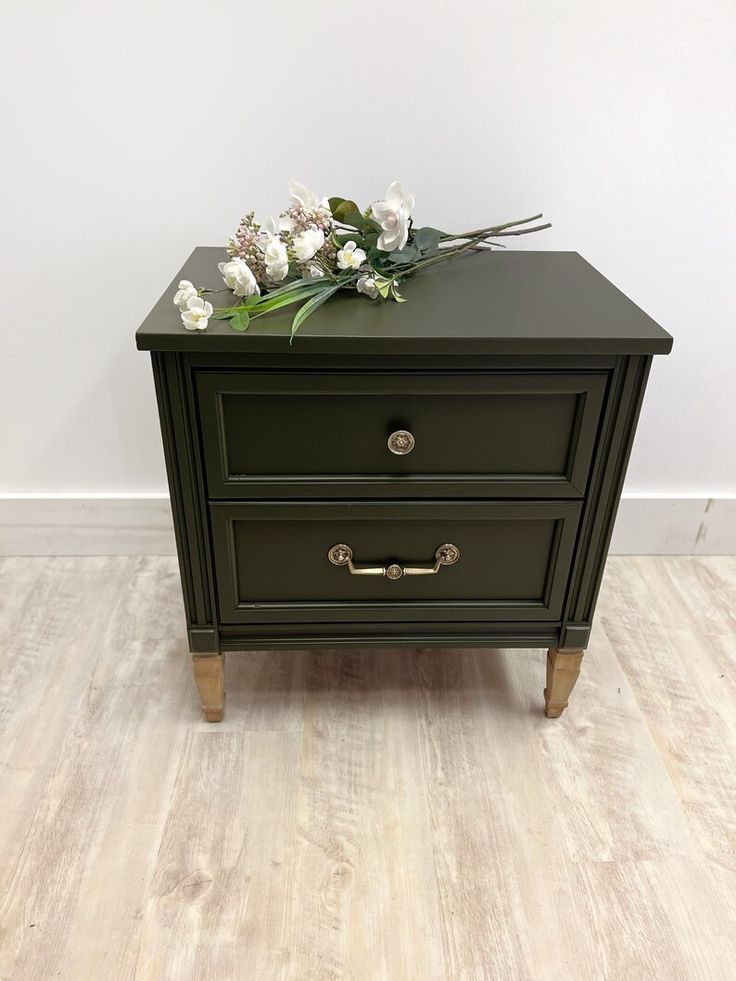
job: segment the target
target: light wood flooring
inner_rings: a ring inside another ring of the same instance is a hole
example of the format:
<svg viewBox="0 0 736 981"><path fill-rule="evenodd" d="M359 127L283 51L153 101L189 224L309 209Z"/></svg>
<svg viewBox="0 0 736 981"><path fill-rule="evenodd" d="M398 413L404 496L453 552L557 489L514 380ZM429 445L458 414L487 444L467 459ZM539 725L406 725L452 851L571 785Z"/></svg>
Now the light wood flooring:
<svg viewBox="0 0 736 981"><path fill-rule="evenodd" d="M438 979L734 979L736 975L736 558L611 558L593 635L569 709L558 721L544 718L545 651L384 650L255 653L228 656L226 720L217 726L201 721L185 639L175 558L6 558L0 564L0 979L177 979L434 981Z"/></svg>

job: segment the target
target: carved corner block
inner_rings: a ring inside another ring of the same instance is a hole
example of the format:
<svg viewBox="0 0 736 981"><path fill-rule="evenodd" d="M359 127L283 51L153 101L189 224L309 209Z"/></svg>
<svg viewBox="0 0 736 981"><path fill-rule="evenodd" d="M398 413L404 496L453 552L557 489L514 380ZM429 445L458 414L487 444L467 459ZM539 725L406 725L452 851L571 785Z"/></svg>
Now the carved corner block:
<svg viewBox="0 0 736 981"><path fill-rule="evenodd" d="M588 645L592 626L588 623L572 623L563 625L560 635L559 649L564 650L584 650Z"/></svg>
<svg viewBox="0 0 736 981"><path fill-rule="evenodd" d="M189 649L192 654L212 654L219 653L219 636L216 628L212 627L189 627L188 631Z"/></svg>

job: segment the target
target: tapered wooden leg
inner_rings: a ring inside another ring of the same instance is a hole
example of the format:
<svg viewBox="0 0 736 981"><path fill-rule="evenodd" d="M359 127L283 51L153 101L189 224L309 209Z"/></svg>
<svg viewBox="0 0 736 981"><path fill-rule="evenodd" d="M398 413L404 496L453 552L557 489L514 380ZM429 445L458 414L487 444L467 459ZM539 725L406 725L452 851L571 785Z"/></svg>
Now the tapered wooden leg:
<svg viewBox="0 0 736 981"><path fill-rule="evenodd" d="M200 696L203 715L208 722L221 722L224 712L224 676L223 671L224 655L220 653L207 655L192 655L194 677Z"/></svg>
<svg viewBox="0 0 736 981"><path fill-rule="evenodd" d="M584 650L561 650L553 648L548 650L547 661L546 687L544 692L545 702L545 713L548 718L558 718L567 706L569 697L579 676Z"/></svg>

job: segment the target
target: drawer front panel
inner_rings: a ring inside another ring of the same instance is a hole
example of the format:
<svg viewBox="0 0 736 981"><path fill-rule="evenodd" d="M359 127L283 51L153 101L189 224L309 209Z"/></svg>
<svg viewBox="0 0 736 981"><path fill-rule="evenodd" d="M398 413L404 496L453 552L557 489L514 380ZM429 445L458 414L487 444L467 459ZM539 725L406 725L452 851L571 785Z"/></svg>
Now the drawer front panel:
<svg viewBox="0 0 736 981"><path fill-rule="evenodd" d="M211 504L211 514L221 623L380 621L548 621L560 619L581 508L578 502L416 502L406 503L281 503ZM450 543L459 549L459 560L431 575L405 575L395 580L382 575L352 575L346 565L334 565L327 555L337 543L350 546L355 568L396 566L414 568L433 567L437 547Z"/></svg>
<svg viewBox="0 0 736 981"><path fill-rule="evenodd" d="M418 375L370 374L207 372L196 373L209 496L213 498L263 497L486 496L580 497L585 491L605 389L606 373L516 372ZM388 437L397 430L408 430L415 439L412 451L399 456L389 450Z"/></svg>

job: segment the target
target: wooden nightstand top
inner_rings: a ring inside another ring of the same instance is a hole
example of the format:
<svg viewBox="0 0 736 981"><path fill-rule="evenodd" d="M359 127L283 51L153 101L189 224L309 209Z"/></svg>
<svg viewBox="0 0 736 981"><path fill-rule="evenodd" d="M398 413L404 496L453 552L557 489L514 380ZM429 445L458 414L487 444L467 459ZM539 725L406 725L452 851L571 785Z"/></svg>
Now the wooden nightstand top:
<svg viewBox="0 0 736 981"><path fill-rule="evenodd" d="M335 296L302 326L290 351L305 354L482 354L497 355L666 354L671 350L672 337L576 252L502 251L451 260L421 272L403 285L406 304L380 303L352 294ZM288 354L291 319L297 306L257 319L245 334L234 331L226 322L211 321L205 332L185 331L172 301L177 282L186 278L200 287L220 288L222 284L216 264L227 257L221 247L196 247L137 332L136 343L140 350ZM225 291L212 297L215 306L231 304L233 295Z"/></svg>

